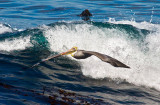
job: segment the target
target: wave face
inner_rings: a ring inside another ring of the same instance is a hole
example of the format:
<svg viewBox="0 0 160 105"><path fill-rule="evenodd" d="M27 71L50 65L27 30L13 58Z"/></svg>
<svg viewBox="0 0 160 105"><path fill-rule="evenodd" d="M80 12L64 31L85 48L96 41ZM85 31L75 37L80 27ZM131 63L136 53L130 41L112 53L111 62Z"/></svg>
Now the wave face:
<svg viewBox="0 0 160 105"><path fill-rule="evenodd" d="M77 24L75 23L67 23L59 25L54 25L54 27L49 27L45 28L44 35L47 39L50 45L50 50L61 52L74 46L76 46L81 49L92 51L96 51L113 57L123 62L131 67L131 69L117 68L113 67L110 65L103 62L97 58L93 56L89 58L84 60L80 60L82 68L82 73L87 76L94 78L110 78L115 79L119 78L133 84L146 86L147 87L151 87L160 90L159 85L160 80L158 79L160 75L159 64L160 60L158 57L160 53L159 45L160 45L158 40L159 38L160 26L149 23L144 22L140 23L125 21L121 22L102 23L98 22Z"/></svg>
<svg viewBox="0 0 160 105"><path fill-rule="evenodd" d="M160 59L159 60L160 52L160 41L158 40L160 37L160 25L151 23L145 22L138 23L133 21L111 21L106 22L59 22L47 25L39 26L41 27L31 29L23 30L16 30L2 24L1 25L1 29L5 31L1 32L0 48L0 52L4 54L14 54L18 52L23 52L29 49L32 52L28 53L26 52L28 56L32 57L32 62L40 61L38 60L45 58L51 54L56 54L67 50L74 46L76 46L80 49L99 52L110 56L117 59L131 67L131 69L116 68L108 64L93 56L89 58L81 60L77 60L69 56L64 57L63 59L59 59L60 64L56 64L52 65L46 62L50 66L42 65L40 66L46 68L52 66L52 68L64 70L63 69L67 67L72 70L80 70L85 77L94 79L98 80L105 79L110 79L119 83L125 82L139 86L143 86L148 88L152 88L156 89L160 91L160 71L159 67ZM48 73L45 69L46 73L43 71L44 78L54 79ZM31 64L24 61L18 64L27 65L33 65L34 63ZM47 55L43 54L37 55L43 51L48 52ZM66 60L65 64L61 64L65 62L62 60ZM71 78L70 76L66 78Z"/></svg>

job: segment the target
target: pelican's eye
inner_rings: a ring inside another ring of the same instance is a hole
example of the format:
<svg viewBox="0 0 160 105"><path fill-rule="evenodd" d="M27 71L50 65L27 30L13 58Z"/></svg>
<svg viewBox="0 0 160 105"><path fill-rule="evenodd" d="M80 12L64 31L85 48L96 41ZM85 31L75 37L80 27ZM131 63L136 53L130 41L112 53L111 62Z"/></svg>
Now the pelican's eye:
<svg viewBox="0 0 160 105"><path fill-rule="evenodd" d="M78 48L77 47L73 47L73 50L77 51Z"/></svg>

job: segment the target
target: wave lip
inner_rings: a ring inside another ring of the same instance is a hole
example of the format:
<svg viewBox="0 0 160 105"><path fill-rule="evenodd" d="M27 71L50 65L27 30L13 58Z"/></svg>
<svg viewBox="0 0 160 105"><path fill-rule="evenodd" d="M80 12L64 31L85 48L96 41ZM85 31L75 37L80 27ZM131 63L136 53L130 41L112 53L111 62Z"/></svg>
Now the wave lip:
<svg viewBox="0 0 160 105"><path fill-rule="evenodd" d="M9 26L4 24L0 24L0 34L2 34L8 32L12 32L12 30Z"/></svg>

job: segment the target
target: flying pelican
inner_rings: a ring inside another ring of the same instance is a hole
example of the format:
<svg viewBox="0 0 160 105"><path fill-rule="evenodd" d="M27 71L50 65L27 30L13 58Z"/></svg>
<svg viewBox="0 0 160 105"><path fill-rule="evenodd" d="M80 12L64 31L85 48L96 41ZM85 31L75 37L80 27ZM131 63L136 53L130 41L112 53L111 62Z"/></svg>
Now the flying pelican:
<svg viewBox="0 0 160 105"><path fill-rule="evenodd" d="M112 66L117 67L130 68L130 67L115 59L107 55L102 54L98 52L90 51L80 50L79 51L77 47L72 47L71 49L66 52L60 54L63 55L67 55L71 54L71 56L77 59L85 59L93 55L97 57L103 61L107 63L110 63Z"/></svg>
<svg viewBox="0 0 160 105"><path fill-rule="evenodd" d="M117 67L130 68L130 67L115 59L107 55L102 54L98 52L90 51L80 50L79 51L77 47L72 47L71 49L67 51L54 56L52 56L42 60L42 61L39 62L30 67L30 68L34 68L33 67L38 65L42 62L46 61L53 58L59 57L63 55L67 55L71 54L71 56L77 59L85 59L93 55L97 57L103 61L107 63L110 63L112 66Z"/></svg>

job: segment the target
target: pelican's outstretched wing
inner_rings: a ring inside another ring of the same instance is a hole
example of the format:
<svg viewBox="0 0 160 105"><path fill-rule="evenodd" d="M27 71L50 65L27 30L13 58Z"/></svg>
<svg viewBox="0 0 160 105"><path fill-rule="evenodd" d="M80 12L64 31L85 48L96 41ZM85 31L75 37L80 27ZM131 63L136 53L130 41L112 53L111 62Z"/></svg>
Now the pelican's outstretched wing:
<svg viewBox="0 0 160 105"><path fill-rule="evenodd" d="M83 50L84 55L85 54L89 54L87 55L91 54L89 55L95 55L96 56L103 61L109 63L115 67L119 67L130 68L130 67L124 64L116 59L113 58L107 55L102 54L97 52L89 51L85 51Z"/></svg>
<svg viewBox="0 0 160 105"><path fill-rule="evenodd" d="M56 55L49 57L45 59L43 59L39 62L38 62L30 67L28 68L32 68L38 65L43 62L44 62L50 59L62 56L63 55L60 54Z"/></svg>

